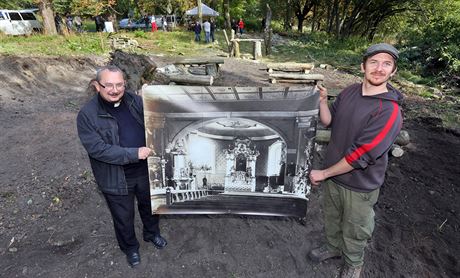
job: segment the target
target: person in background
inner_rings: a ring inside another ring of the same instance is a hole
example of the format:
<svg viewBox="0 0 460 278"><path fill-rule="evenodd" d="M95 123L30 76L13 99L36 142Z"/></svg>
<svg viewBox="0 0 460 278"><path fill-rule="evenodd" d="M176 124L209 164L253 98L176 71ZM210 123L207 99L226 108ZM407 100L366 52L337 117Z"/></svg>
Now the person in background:
<svg viewBox="0 0 460 278"><path fill-rule="evenodd" d="M151 20L150 20L148 15L146 13L143 17L143 21L145 25L144 30L146 32L148 31L151 25Z"/></svg>
<svg viewBox="0 0 460 278"><path fill-rule="evenodd" d="M66 25L68 32L71 32L72 31L73 23L73 17L68 13L67 12L66 19Z"/></svg>
<svg viewBox="0 0 460 278"><path fill-rule="evenodd" d="M77 32L80 33L82 32L82 22L81 17L77 15L77 16L74 17L74 21L76 28Z"/></svg>
<svg viewBox="0 0 460 278"><path fill-rule="evenodd" d="M231 26L232 30L234 31L235 35L238 35L238 27L239 29L238 25L238 21L237 23L236 20L232 19Z"/></svg>
<svg viewBox="0 0 460 278"><path fill-rule="evenodd" d="M152 32L154 32L158 30L158 27L156 23L156 19L154 15L152 15L151 18L151 24Z"/></svg>
<svg viewBox="0 0 460 278"><path fill-rule="evenodd" d="M312 260L318 262L335 257L343 257L344 261L340 274L340 278L359 278L364 261L364 250L374 230L374 218L375 214L373 208L377 201L380 188L383 184L388 161L388 152L400 131L402 124L402 116L399 104L404 96L387 81L396 73L399 54L398 50L391 45L383 43L370 46L364 54L361 69L364 75L362 83L353 84L342 91L330 107L327 101L327 89L322 86L318 86L320 93L320 119L323 125L331 128L331 136L324 162L324 170L311 170L310 177L311 183L315 186L325 180L323 201L324 221L327 243L316 249L311 250L309 255Z"/></svg>
<svg viewBox="0 0 460 278"><path fill-rule="evenodd" d="M59 33L57 34L61 34L62 32L61 27L62 23L62 19L60 15L58 14L56 14L54 18L56 30Z"/></svg>
<svg viewBox="0 0 460 278"><path fill-rule="evenodd" d="M216 41L215 40L215 35L214 37L216 27L216 23L215 23L214 19L211 19L210 24L210 37L212 42Z"/></svg>
<svg viewBox="0 0 460 278"><path fill-rule="evenodd" d="M194 28L195 37L195 41L199 42L201 39L201 24L198 22L200 21L196 21Z"/></svg>
<svg viewBox="0 0 460 278"><path fill-rule="evenodd" d="M125 91L126 80L122 71L117 66L109 65L98 70L95 79L91 84L98 92L79 112L77 118L77 129L80 140L88 154L91 166L98 188L102 192L112 216L116 236L120 249L125 253L129 266L133 267L140 264L139 243L136 237L134 224L135 216L135 200L137 200L137 206L143 225L143 241L151 242L156 248L161 249L167 245L167 241L160 235L159 222L159 215L152 215L147 159L154 151L146 146L143 107L143 103L141 97L131 92Z"/></svg>
<svg viewBox="0 0 460 278"><path fill-rule="evenodd" d="M94 17L96 28L96 32L102 32L104 29L104 20L102 16L100 15L98 15Z"/></svg>
<svg viewBox="0 0 460 278"><path fill-rule="evenodd" d="M242 18L241 17L238 23L238 26L240 34L240 36L242 36L244 32L244 28L245 26Z"/></svg>
<svg viewBox="0 0 460 278"><path fill-rule="evenodd" d="M162 17L162 29L163 31L167 31L167 25L168 25L167 21L165 17Z"/></svg>
<svg viewBox="0 0 460 278"><path fill-rule="evenodd" d="M203 22L203 27L205 35L205 42L208 43L210 42L211 25L208 21L209 20L205 20L204 24Z"/></svg>

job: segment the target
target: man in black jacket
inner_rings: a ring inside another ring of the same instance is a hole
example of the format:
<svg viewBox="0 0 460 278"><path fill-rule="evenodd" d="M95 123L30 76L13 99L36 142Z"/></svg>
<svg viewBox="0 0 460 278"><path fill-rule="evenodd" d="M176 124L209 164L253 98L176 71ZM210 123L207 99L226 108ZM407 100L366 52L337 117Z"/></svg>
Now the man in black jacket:
<svg viewBox="0 0 460 278"><path fill-rule="evenodd" d="M152 242L155 247L161 249L167 245L166 239L160 236L158 215L152 215L149 188L147 157L152 154L152 150L146 147L144 125L143 106L141 97L129 92L125 92L125 80L123 72L117 67L112 65L101 68L97 73L96 78L93 84L98 93L81 109L77 117L77 127L79 137L88 154L95 179L99 189L104 195L112 216L117 240L121 250L126 254L129 265L133 267L140 263L139 246L135 233L134 224L134 204L136 198L139 213L143 224L143 237L145 241Z"/></svg>

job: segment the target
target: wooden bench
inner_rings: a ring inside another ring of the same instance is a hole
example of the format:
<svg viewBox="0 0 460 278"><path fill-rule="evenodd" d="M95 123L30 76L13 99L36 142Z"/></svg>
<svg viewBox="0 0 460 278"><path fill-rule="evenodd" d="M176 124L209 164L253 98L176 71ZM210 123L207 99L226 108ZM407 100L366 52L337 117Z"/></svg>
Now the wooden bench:
<svg viewBox="0 0 460 278"><path fill-rule="evenodd" d="M298 63L291 62L287 63L271 63L267 64L267 69L268 73L274 73L275 71L290 72L301 72L307 74L314 68L314 64L312 63Z"/></svg>
<svg viewBox="0 0 460 278"><path fill-rule="evenodd" d="M175 65L181 65L186 67L195 66L200 66L204 65L205 66L206 74L209 75L213 76L217 76L221 64L224 64L224 60L223 58L211 57L207 57L203 58L189 58L179 59L174 62Z"/></svg>

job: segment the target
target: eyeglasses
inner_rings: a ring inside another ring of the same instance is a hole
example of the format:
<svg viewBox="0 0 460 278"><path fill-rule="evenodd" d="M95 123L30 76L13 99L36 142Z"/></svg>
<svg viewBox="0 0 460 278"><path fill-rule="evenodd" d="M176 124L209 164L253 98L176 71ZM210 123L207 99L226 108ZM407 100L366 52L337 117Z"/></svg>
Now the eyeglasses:
<svg viewBox="0 0 460 278"><path fill-rule="evenodd" d="M109 83L103 84L98 81L97 81L100 86L105 89L112 90L116 88L118 90L120 90L124 88L125 87L125 83L119 83L115 84Z"/></svg>

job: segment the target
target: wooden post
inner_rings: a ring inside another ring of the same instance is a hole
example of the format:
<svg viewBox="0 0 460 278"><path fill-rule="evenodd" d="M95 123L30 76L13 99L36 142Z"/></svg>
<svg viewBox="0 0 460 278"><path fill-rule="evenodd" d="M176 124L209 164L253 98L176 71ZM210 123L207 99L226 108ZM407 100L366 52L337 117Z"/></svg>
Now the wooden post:
<svg viewBox="0 0 460 278"><path fill-rule="evenodd" d="M227 33L225 29L223 29L223 31L227 45L229 54L229 56L232 56L232 46L228 38Z"/></svg>
<svg viewBox="0 0 460 278"><path fill-rule="evenodd" d="M231 45L230 55L231 57L235 57L236 56L235 53L235 46L234 42L235 36L235 32L232 28L231 30L231 35L230 39Z"/></svg>
<svg viewBox="0 0 460 278"><path fill-rule="evenodd" d="M206 70L206 74L211 76L216 77L218 72L216 64L206 64L205 67Z"/></svg>
<svg viewBox="0 0 460 278"><path fill-rule="evenodd" d="M261 57L262 57L262 54L261 41L259 40L255 41L254 40L253 48L253 52L254 60L256 60Z"/></svg>
<svg viewBox="0 0 460 278"><path fill-rule="evenodd" d="M237 58L240 58L240 55L239 42L235 40L232 41L233 51L234 55L233 56Z"/></svg>

